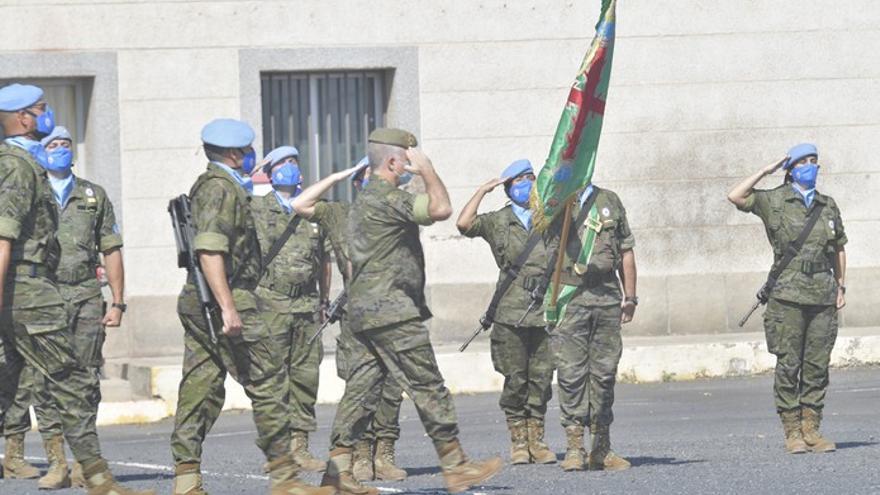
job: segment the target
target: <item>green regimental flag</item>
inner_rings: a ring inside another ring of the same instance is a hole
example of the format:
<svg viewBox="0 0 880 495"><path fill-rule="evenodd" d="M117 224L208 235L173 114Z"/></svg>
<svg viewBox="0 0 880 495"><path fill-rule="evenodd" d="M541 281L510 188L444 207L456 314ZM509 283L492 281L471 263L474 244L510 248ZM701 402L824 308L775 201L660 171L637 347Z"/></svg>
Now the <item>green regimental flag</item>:
<svg viewBox="0 0 880 495"><path fill-rule="evenodd" d="M552 143L549 155L537 178L530 200L534 227L540 231L545 231L564 210L568 202L575 200L576 193L591 182L600 137L613 57L616 0L603 0L600 19L596 27L596 33L572 86ZM573 290L563 286L555 305L547 304L553 301L553 286L548 291L545 300L545 316L548 322L555 323L564 314L564 307ZM585 248L579 257L574 268L585 267L589 260L595 233L587 228L584 243ZM595 219L592 211L588 221Z"/></svg>

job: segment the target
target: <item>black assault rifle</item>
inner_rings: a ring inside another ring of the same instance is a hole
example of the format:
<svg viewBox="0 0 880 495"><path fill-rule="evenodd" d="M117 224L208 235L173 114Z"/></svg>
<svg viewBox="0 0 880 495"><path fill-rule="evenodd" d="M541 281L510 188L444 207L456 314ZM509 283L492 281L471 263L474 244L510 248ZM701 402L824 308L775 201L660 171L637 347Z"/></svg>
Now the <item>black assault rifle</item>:
<svg viewBox="0 0 880 495"><path fill-rule="evenodd" d="M344 307L347 302L347 291L343 290L330 304L327 311L327 318L307 342L307 346L310 346L315 340L321 336L326 327L340 320L344 313Z"/></svg>
<svg viewBox="0 0 880 495"><path fill-rule="evenodd" d="M208 327L212 343L216 344L218 340L212 316L215 305L211 292L203 273L196 253L193 248L194 230L190 205L190 198L184 194L173 199L169 202L168 211L171 217L177 249L178 268L186 268L196 287L198 296Z"/></svg>

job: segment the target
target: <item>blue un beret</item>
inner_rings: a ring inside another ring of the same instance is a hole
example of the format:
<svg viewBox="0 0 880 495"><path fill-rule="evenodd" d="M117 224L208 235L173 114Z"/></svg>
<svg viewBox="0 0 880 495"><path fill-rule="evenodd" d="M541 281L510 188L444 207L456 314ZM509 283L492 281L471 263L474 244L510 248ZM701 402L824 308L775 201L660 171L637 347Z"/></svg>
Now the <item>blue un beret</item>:
<svg viewBox="0 0 880 495"><path fill-rule="evenodd" d="M791 148L788 153L789 159L784 165L783 169L787 170L791 168L800 160L809 156L814 156L818 157L818 151L816 145L809 143L801 143Z"/></svg>
<svg viewBox="0 0 880 495"><path fill-rule="evenodd" d="M255 134L253 130L247 123L233 119L216 119L204 126L201 132L201 138L203 143L223 148L244 148L251 145L255 138Z"/></svg>
<svg viewBox="0 0 880 495"><path fill-rule="evenodd" d="M513 162L501 173L501 178L505 179L505 182L513 179L521 175L534 172L533 168L529 160L525 159L521 159Z"/></svg>
<svg viewBox="0 0 880 495"><path fill-rule="evenodd" d="M0 111L9 112L18 111L32 106L43 98L43 90L36 86L15 83L7 86L0 88Z"/></svg>
<svg viewBox="0 0 880 495"><path fill-rule="evenodd" d="M283 160L289 157L298 157L299 155L297 148L290 146L281 146L274 149L264 157L265 164L263 167L263 172L268 176L272 167Z"/></svg>
<svg viewBox="0 0 880 495"><path fill-rule="evenodd" d="M47 136L41 140L41 144L45 147L49 145L52 141L61 139L62 140L67 140L73 142L72 137L68 130L63 126L55 126L52 132Z"/></svg>

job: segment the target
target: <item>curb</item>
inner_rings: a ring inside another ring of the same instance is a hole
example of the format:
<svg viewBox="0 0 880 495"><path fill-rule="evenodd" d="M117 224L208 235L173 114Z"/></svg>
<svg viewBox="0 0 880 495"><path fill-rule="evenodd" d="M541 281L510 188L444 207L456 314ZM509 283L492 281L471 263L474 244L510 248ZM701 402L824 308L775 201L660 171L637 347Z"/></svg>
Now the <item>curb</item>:
<svg viewBox="0 0 880 495"><path fill-rule="evenodd" d="M624 338L624 351L618 370L618 380L622 383L645 383L748 376L772 371L775 366L775 357L767 352L763 335L757 333L703 336L636 338ZM98 425L138 424L156 421L173 415L176 408L182 368L181 364L168 364L168 358L163 358L164 364L131 364L132 389L148 391L152 399L123 402L102 402L99 408ZM435 348L437 360L447 386L453 394L497 392L502 388L503 378L492 365L488 342L473 345L468 352L460 353L453 347L439 346ZM837 368L880 364L880 328L841 329L831 359L831 366ZM339 402L346 384L336 376L335 355L327 355L321 365L318 402L325 404ZM252 407L240 384L227 375L224 410L247 410Z"/></svg>

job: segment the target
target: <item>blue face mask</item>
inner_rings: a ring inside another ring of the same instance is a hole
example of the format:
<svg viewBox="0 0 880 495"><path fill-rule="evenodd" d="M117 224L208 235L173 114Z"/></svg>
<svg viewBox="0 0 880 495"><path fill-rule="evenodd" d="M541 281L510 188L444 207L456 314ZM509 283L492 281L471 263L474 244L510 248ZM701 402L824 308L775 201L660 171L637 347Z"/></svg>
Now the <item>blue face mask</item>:
<svg viewBox="0 0 880 495"><path fill-rule="evenodd" d="M528 207L530 194L533 183L531 180L524 180L512 185L508 190L508 196L513 202L522 207Z"/></svg>
<svg viewBox="0 0 880 495"><path fill-rule="evenodd" d="M791 174L793 180L806 189L814 189L816 185L817 177L819 169L819 164L809 163L792 169Z"/></svg>
<svg viewBox="0 0 880 495"><path fill-rule="evenodd" d="M403 173L398 175L399 181L398 186L403 186L411 182L413 176L412 172L406 171Z"/></svg>
<svg viewBox="0 0 880 495"><path fill-rule="evenodd" d="M68 170L72 167L73 152L69 149L61 146L48 153L48 164L43 167L48 170L61 172L60 171Z"/></svg>
<svg viewBox="0 0 880 495"><path fill-rule="evenodd" d="M244 154L242 166L243 171L246 175L250 175L253 171L256 165L256 153L254 150Z"/></svg>
<svg viewBox="0 0 880 495"><path fill-rule="evenodd" d="M38 138L42 138L48 136L54 130L56 123L55 125L54 112L47 104L45 111L41 114L37 115L29 111L27 112L36 119L36 133Z"/></svg>

